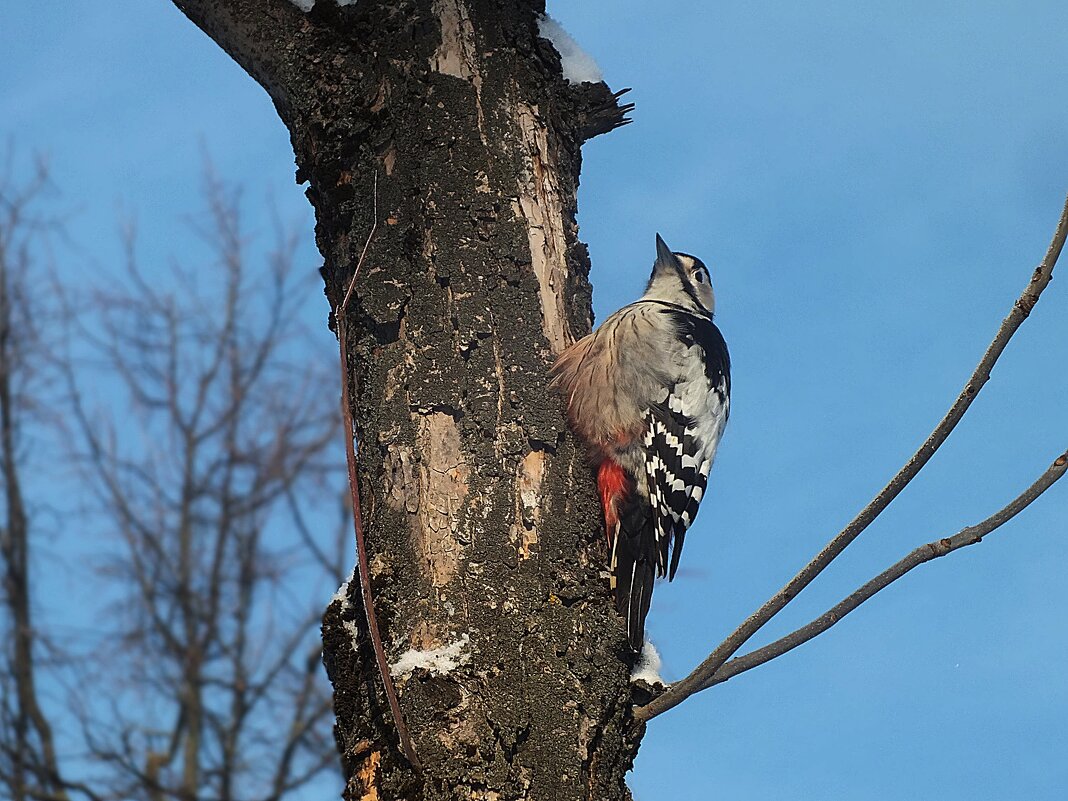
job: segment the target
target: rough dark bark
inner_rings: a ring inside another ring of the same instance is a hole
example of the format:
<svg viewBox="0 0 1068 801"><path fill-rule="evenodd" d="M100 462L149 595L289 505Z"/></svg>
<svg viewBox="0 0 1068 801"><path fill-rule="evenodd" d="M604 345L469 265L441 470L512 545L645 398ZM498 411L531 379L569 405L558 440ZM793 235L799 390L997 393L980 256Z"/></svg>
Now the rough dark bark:
<svg viewBox="0 0 1068 801"><path fill-rule="evenodd" d="M547 372L555 354L591 327L589 264L575 221L581 143L621 123L622 111L605 84L573 86L562 78L557 52L536 31L543 2L430 0L339 6L322 0L307 15L282 0L174 1L269 91L292 136L300 180L308 182L328 299L337 308L374 220L371 188L378 177L378 226L349 313L353 411L360 443L360 485L378 620L391 663L408 650L454 649L456 667L443 673L422 669L397 677L401 706L424 770L416 773L401 755L369 643L357 586L326 610L323 626L326 665L335 689L336 733L347 776L347 799L628 799L624 780L641 733L630 728L629 658L603 573L606 555L589 471L548 388Z"/></svg>

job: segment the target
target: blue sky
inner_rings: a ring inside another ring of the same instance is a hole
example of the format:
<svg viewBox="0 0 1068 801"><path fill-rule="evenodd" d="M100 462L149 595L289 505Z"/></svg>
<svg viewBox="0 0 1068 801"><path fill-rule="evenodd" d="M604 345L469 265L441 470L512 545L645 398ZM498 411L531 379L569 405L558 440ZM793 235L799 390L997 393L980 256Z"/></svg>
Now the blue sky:
<svg viewBox="0 0 1068 801"><path fill-rule="evenodd" d="M718 315L735 361L732 418L677 580L656 590L649 630L663 653L667 678L681 678L727 632L779 587L879 489L929 432L955 396L1045 249L1068 188L1068 88L1063 57L1068 5L1061 3L662 3L550 3L550 11L599 62L611 87L634 86L635 124L586 145L580 199L581 237L590 245L598 318L638 296L653 256L653 232L711 265ZM631 783L638 801L719 797L750 799L1064 799L1068 793L1068 604L1065 593L1067 485L1057 487L985 543L921 568L803 648L698 697L651 723ZM181 217L194 205L204 148L227 180L243 183L254 208L308 221L307 270L317 268L306 201L295 183L288 137L262 90L166 2L14 4L0 16L0 134L51 155L54 174L73 208L72 236L96 265L108 265L118 254L117 214L136 210L149 258L182 250ZM985 517L1030 483L1068 443L1068 279L1061 275L1017 336L965 421L908 492L758 640L764 642L801 624L915 546ZM326 320L322 306L308 309L311 325Z"/></svg>

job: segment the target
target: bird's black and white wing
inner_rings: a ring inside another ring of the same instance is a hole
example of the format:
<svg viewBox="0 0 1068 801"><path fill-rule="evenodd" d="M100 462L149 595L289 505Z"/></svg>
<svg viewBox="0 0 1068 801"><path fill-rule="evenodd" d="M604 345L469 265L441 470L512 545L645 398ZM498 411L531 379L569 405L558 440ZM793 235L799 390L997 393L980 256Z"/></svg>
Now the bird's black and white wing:
<svg viewBox="0 0 1068 801"><path fill-rule="evenodd" d="M676 319L689 359L699 360L702 369L689 371L668 387L666 400L649 408L645 416L644 444L647 456L645 464L649 500L652 508L657 550L657 574L672 579L677 569L686 531L694 520L707 488L708 477L729 411L730 375L729 356L721 334L709 318L677 312Z"/></svg>

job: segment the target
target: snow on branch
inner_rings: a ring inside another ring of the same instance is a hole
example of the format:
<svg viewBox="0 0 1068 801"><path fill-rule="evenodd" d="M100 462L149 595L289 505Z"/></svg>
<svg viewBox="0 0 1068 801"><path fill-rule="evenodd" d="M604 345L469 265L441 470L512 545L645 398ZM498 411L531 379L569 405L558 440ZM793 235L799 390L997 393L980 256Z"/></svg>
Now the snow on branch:
<svg viewBox="0 0 1068 801"><path fill-rule="evenodd" d="M558 22L548 15L539 17L539 35L551 42L560 56L563 77L572 83L597 83L603 81L603 75L595 60L579 46L577 42Z"/></svg>
<svg viewBox="0 0 1068 801"><path fill-rule="evenodd" d="M341 602L341 608L343 612L349 608L348 594L350 585L356 580L356 567L354 566L349 578L343 582L328 603Z"/></svg>
<svg viewBox="0 0 1068 801"><path fill-rule="evenodd" d="M631 674L630 678L631 682L644 681L651 685L665 685L666 683L660 675L661 658L656 648L650 640L646 638L640 657Z"/></svg>
<svg viewBox="0 0 1068 801"><path fill-rule="evenodd" d="M310 12L315 4L316 0L290 0L290 2L304 12ZM354 5L358 0L334 0L337 6L341 6Z"/></svg>

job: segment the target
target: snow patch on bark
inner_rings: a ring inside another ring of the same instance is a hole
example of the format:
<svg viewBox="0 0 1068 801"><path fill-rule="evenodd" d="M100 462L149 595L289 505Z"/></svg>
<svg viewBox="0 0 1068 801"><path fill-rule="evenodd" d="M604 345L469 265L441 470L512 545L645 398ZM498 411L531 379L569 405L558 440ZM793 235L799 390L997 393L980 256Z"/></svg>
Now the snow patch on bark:
<svg viewBox="0 0 1068 801"><path fill-rule="evenodd" d="M316 0L290 0L290 2L301 10L305 12L311 11L315 4ZM354 5L358 0L333 0L339 6Z"/></svg>
<svg viewBox="0 0 1068 801"><path fill-rule="evenodd" d="M402 654L390 667L392 677L406 679L417 669L424 669L435 675L445 675L470 661L471 654L464 652L470 642L469 635L465 633L454 643L428 650L410 649Z"/></svg>
<svg viewBox="0 0 1068 801"><path fill-rule="evenodd" d="M354 566L349 578L341 585L332 597L329 603L340 602L343 612L349 607L348 594L348 589L350 585L355 579L356 567Z"/></svg>
<svg viewBox="0 0 1068 801"><path fill-rule="evenodd" d="M631 681L644 681L651 685L666 684L660 674L661 658L658 652L650 640L646 639L638 662L633 669L631 676Z"/></svg>
<svg viewBox="0 0 1068 801"><path fill-rule="evenodd" d="M354 621L348 620L350 621L343 621L342 625L350 637L351 643L354 651L359 651L360 631L357 623Z"/></svg>
<svg viewBox="0 0 1068 801"><path fill-rule="evenodd" d="M597 83L603 80L603 73L594 59L580 47L576 41L558 22L548 15L539 17L539 36L550 41L560 56L563 77L573 83Z"/></svg>

